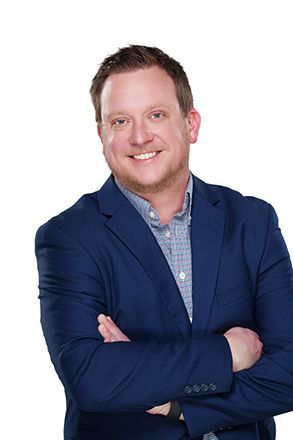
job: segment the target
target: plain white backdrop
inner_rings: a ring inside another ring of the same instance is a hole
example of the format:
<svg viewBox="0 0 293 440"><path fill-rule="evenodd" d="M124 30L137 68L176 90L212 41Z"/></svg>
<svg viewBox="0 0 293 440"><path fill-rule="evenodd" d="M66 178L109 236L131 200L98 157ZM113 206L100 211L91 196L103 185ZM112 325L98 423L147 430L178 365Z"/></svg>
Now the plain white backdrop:
<svg viewBox="0 0 293 440"><path fill-rule="evenodd" d="M292 117L293 85L292 48L293 34L291 1L234 0L152 1L144 2L127 0L106 2L84 0L18 1L2 1L0 6L1 76L0 86L1 124L1 281L2 289L1 338L1 387L2 417L0 435L1 439L61 440L65 407L63 390L50 362L39 322L38 284L34 247L34 238L37 227L72 204L83 194L98 189L109 175L96 133L94 114L89 95L90 82L103 58L123 46L132 43L158 46L182 63L190 79L197 108L202 116L202 126L198 143L191 146L191 170L201 179L233 188L245 195L253 195L269 201L277 211L281 228L291 255L293 251L292 162ZM276 418L278 440L293 439L293 412Z"/></svg>

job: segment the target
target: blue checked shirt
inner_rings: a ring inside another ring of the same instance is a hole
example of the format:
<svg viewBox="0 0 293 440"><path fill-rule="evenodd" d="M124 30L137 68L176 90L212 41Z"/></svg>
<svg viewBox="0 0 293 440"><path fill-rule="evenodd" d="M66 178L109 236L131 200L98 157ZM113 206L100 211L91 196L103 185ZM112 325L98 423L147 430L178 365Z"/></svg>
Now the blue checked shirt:
<svg viewBox="0 0 293 440"><path fill-rule="evenodd" d="M166 224L162 225L160 222L159 215L147 200L130 191L115 178L115 182L120 190L133 205L141 215L150 228L156 239L168 263L177 284L186 308L190 321L192 321L193 306L192 299L192 259L190 237L191 213L191 207L193 187L193 179L190 172L189 178L181 211L177 213L172 217L170 225ZM217 440L217 437L212 433L204 435L203 440Z"/></svg>

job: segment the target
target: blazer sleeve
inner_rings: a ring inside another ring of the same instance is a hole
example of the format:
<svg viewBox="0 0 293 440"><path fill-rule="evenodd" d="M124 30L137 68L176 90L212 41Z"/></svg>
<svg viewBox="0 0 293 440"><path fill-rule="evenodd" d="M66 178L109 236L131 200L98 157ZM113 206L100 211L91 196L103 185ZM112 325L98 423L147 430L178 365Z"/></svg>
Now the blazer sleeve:
<svg viewBox="0 0 293 440"><path fill-rule="evenodd" d="M289 254L278 224L278 217L273 207L268 204L269 217L267 237L259 268L255 307L255 319L260 338L264 345L264 352L260 360L251 368L234 374L234 378L230 392L221 394L186 398L179 400L191 439L207 432L266 419L266 418L293 410L293 272Z"/></svg>
<svg viewBox="0 0 293 440"><path fill-rule="evenodd" d="M35 249L38 263L41 312L41 322L51 359L67 393L79 408L89 412L143 411L171 400L178 396L182 398L187 394L186 387L189 383L218 382L217 392L226 392L230 390L233 376L231 352L225 337L221 335L211 335L197 340L191 339L172 342L148 341L104 343L97 329L97 314L107 313L107 300L101 272L96 260L85 246L64 230L53 218L37 231Z"/></svg>

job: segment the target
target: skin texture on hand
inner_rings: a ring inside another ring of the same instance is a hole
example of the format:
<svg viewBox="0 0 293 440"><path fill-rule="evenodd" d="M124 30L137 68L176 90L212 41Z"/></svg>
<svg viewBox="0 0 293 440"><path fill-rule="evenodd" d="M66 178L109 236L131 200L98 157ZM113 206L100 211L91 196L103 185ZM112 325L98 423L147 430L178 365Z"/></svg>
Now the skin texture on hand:
<svg viewBox="0 0 293 440"><path fill-rule="evenodd" d="M224 334L229 344L232 356L233 362L233 372L235 372L252 367L260 358L263 350L263 345L260 340L258 334L247 328L238 327L234 327L229 330Z"/></svg>
<svg viewBox="0 0 293 440"><path fill-rule="evenodd" d="M112 320L110 316L105 316L104 314L100 314L97 318L99 324L98 329L100 333L104 339L104 343L118 342L122 341L129 342L130 340L119 328ZM168 403L158 406L156 406L146 411L150 414L157 415L162 415L167 416L170 410L171 402L166 402ZM181 413L180 419L184 421L183 416Z"/></svg>

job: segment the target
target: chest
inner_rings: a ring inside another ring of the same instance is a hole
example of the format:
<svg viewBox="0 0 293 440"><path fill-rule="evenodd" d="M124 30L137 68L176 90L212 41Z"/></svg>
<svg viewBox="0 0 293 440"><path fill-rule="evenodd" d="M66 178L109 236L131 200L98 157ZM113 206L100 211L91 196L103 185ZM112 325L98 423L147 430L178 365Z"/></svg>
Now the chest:
<svg viewBox="0 0 293 440"><path fill-rule="evenodd" d="M175 277L162 250L158 247L160 257L151 261L152 270L145 262L118 240L115 240L111 245L103 248L103 259L99 262L103 278L108 312L129 337L140 340L157 339L167 340L171 338L175 339L180 337L174 317L183 315L189 321L181 290ZM245 256L227 245L222 250L215 287L210 293L210 306L207 314L206 329L207 333L222 333L233 326L254 327L254 307L255 301L254 288L249 268ZM193 254L191 249L190 283L192 296L193 310L193 319L190 325L190 334L197 335L197 323L203 311L203 305L208 298L203 297L200 287L200 277L209 277L209 266L205 267L204 273L198 275L192 269L195 263Z"/></svg>

